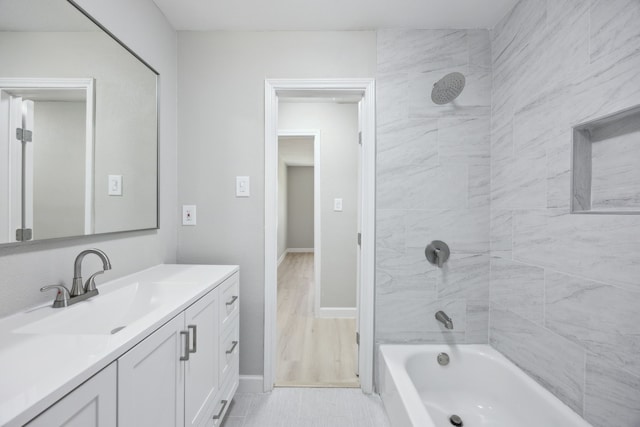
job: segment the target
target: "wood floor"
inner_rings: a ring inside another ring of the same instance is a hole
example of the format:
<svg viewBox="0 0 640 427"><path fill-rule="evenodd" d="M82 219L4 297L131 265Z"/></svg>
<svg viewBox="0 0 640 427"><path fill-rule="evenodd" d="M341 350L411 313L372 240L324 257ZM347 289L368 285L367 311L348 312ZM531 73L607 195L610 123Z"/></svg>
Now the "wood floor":
<svg viewBox="0 0 640 427"><path fill-rule="evenodd" d="M327 319L314 317L314 253L289 253L278 268L278 297L277 318L278 338L277 349L276 386L351 387L360 387L356 371L357 347L355 341L355 319Z"/></svg>

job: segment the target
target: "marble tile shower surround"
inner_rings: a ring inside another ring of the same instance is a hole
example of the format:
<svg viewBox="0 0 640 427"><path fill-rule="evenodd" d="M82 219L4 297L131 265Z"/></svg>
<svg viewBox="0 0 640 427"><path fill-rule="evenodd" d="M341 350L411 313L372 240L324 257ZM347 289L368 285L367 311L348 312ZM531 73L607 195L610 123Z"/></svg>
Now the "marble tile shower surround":
<svg viewBox="0 0 640 427"><path fill-rule="evenodd" d="M489 342L595 426L640 426L640 261L640 216L569 215L571 127L640 104L640 0L522 0L491 32L450 30L387 30L378 32L377 119L378 129L376 319L376 342ZM461 71L467 76L467 86L455 105L435 106L429 96L432 84L448 72ZM422 253L426 244L435 238L447 241L452 249L451 261L441 270L427 264ZM432 319L436 309L444 309L454 320L455 330L446 331Z"/></svg>
<svg viewBox="0 0 640 427"><path fill-rule="evenodd" d="M376 342L488 343L490 261L489 256L489 226L491 123L491 44L489 32L480 30L383 30L378 32L377 97L377 173ZM430 94L434 83L448 72L461 71L466 77L466 87L454 104L438 106L431 101ZM425 260L424 249L431 240L443 240L449 244L453 254L442 270L433 266ZM453 319L454 331L447 330L433 318L437 310L443 310Z"/></svg>
<svg viewBox="0 0 640 427"><path fill-rule="evenodd" d="M491 33L491 51L493 76L490 139L490 343L595 426L636 427L640 425L640 246L640 215L569 215L570 183L571 127L640 104L640 0L521 0ZM609 170L615 182L617 170Z"/></svg>

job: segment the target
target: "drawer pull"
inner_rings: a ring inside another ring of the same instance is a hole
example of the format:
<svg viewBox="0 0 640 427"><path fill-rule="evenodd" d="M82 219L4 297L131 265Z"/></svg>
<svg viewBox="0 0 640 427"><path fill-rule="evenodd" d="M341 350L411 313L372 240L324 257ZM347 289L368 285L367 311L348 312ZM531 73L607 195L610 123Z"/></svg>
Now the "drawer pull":
<svg viewBox="0 0 640 427"><path fill-rule="evenodd" d="M181 362L182 361L188 361L190 352L189 349L189 343L190 339L189 336L189 331L180 331L180 335L186 337L185 340L185 345L184 349L185 351L185 355L180 357Z"/></svg>
<svg viewBox="0 0 640 427"><path fill-rule="evenodd" d="M193 349L189 349L189 353L196 353L197 349L197 326L195 325L188 325L188 329L192 331L193 335Z"/></svg>
<svg viewBox="0 0 640 427"><path fill-rule="evenodd" d="M227 306L232 305L233 305L238 298L238 296L234 296L227 302L226 303Z"/></svg>
<svg viewBox="0 0 640 427"><path fill-rule="evenodd" d="M221 407L217 415L214 415L213 418L215 420L220 419L228 402L227 400L221 400Z"/></svg>
<svg viewBox="0 0 640 427"><path fill-rule="evenodd" d="M232 354L238 344L238 341L233 341L230 349L226 351L226 354Z"/></svg>

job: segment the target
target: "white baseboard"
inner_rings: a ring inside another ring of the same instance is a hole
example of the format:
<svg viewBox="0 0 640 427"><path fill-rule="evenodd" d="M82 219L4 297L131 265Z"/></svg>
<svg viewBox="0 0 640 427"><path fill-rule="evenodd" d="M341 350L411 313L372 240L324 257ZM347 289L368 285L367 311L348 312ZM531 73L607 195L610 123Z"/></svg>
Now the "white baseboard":
<svg viewBox="0 0 640 427"><path fill-rule="evenodd" d="M288 252L285 250L278 260L277 265L278 267L283 262Z"/></svg>
<svg viewBox="0 0 640 427"><path fill-rule="evenodd" d="M264 393L264 379L262 375L239 375L239 383L237 391L239 393Z"/></svg>
<svg viewBox="0 0 640 427"><path fill-rule="evenodd" d="M357 307L349 307L345 308L341 307L320 307L319 314L319 318L356 318L357 314Z"/></svg>
<svg viewBox="0 0 640 427"><path fill-rule="evenodd" d="M288 248L287 251L289 253L312 253L314 252L314 248Z"/></svg>

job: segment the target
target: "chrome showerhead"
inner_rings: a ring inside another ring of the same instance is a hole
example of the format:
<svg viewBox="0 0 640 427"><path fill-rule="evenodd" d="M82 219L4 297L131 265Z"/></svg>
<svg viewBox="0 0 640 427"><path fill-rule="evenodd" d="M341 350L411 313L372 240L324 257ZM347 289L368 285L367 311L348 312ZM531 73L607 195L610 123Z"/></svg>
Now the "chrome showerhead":
<svg viewBox="0 0 640 427"><path fill-rule="evenodd" d="M431 94L431 99L435 104L442 105L451 102L458 97L465 87L466 80L463 74L457 72L453 72L446 75L441 79L435 83Z"/></svg>

